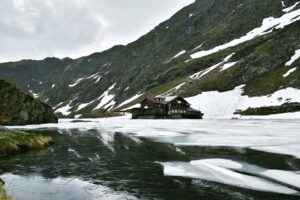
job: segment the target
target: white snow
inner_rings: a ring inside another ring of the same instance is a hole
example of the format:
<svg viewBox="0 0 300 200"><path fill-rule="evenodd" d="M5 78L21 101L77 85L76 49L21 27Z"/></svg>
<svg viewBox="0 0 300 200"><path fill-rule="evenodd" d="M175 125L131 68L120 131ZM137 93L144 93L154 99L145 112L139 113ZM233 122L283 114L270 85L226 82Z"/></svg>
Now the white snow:
<svg viewBox="0 0 300 200"><path fill-rule="evenodd" d="M288 76L297 70L297 67L291 69L283 75L284 78L288 77Z"/></svg>
<svg viewBox="0 0 300 200"><path fill-rule="evenodd" d="M67 178L59 177L52 179L47 179L40 176L35 175L27 176L20 176L12 174L5 174L0 176L6 182L5 189L14 196L15 199L66 199L66 193L68 197L67 199L92 199L97 200L106 199L110 200L129 199L138 199L124 192L118 192L111 189L105 186L92 184L91 182L81 180L77 178L73 177Z"/></svg>
<svg viewBox="0 0 300 200"><path fill-rule="evenodd" d="M193 14L189 14L189 18L195 15Z"/></svg>
<svg viewBox="0 0 300 200"><path fill-rule="evenodd" d="M199 49L203 46L205 42L203 42L203 43L193 49L195 50Z"/></svg>
<svg viewBox="0 0 300 200"><path fill-rule="evenodd" d="M166 26L168 27L164 27L167 29L169 29L169 26Z"/></svg>
<svg viewBox="0 0 300 200"><path fill-rule="evenodd" d="M51 87L52 89L57 85L54 84L53 83Z"/></svg>
<svg viewBox="0 0 300 200"><path fill-rule="evenodd" d="M79 119L82 115L83 114L79 114L74 116L75 119Z"/></svg>
<svg viewBox="0 0 300 200"><path fill-rule="evenodd" d="M245 42L253 39L259 36L267 34L271 32L275 29L281 29L288 25L300 20L300 9L298 9L291 12L285 14L278 18L271 17L264 19L261 26L257 28L256 28L249 32L244 36L240 37L242 38L235 39L225 44L221 45L209 50L205 50L197 52L191 55L191 59L192 57L194 59L203 57L217 52L228 48L233 47Z"/></svg>
<svg viewBox="0 0 300 200"><path fill-rule="evenodd" d="M56 110L55 113L61 113L66 116L70 114L71 113L70 109L73 108L69 105L71 105L72 101L70 103Z"/></svg>
<svg viewBox="0 0 300 200"><path fill-rule="evenodd" d="M262 191L266 191L287 194L297 194L298 192L292 189L282 185L269 181L265 179L236 172L226 168L218 166L204 160L200 160L196 161L192 161L188 163L180 162L173 162L161 163L164 168L164 174L167 176L177 176L186 177L221 183L254 190Z"/></svg>
<svg viewBox="0 0 300 200"><path fill-rule="evenodd" d="M93 103L97 100L98 99L94 100L88 103L83 103L78 106L77 111L79 111Z"/></svg>
<svg viewBox="0 0 300 200"><path fill-rule="evenodd" d="M241 85L232 90L224 92L212 91L207 92L203 92L198 95L186 98L193 108L200 110L204 113L204 119L229 119L233 118L254 119L300 119L300 112L292 113L286 113L273 115L263 116L242 116L233 114L238 110L245 110L249 108L256 108L270 106L279 106L285 103L292 102L300 102L300 90L295 88L290 88L282 89L273 93L269 95L264 96L250 97L246 95L242 95L243 91L244 85ZM190 77L194 79L200 78L222 64L220 63L208 69L195 74ZM161 96L168 96L173 94L186 84L186 82L184 82L160 95ZM139 105L135 105L134 108L138 106Z"/></svg>
<svg viewBox="0 0 300 200"><path fill-rule="evenodd" d="M235 53L233 53L231 54L225 58L221 62L206 69L196 73L190 76L190 78L195 79L199 79L204 76L206 75L215 69L221 66L222 66L221 71L222 71L224 67L229 68L231 64L229 62L228 64L230 65L226 65L226 64Z"/></svg>
<svg viewBox="0 0 300 200"><path fill-rule="evenodd" d="M283 9L283 12L289 12L293 10L294 10L294 9L300 2L296 2L293 6Z"/></svg>
<svg viewBox="0 0 300 200"><path fill-rule="evenodd" d="M65 102L61 102L52 108L54 109L54 110L63 104Z"/></svg>
<svg viewBox="0 0 300 200"><path fill-rule="evenodd" d="M135 100L143 95L145 93L137 93L139 94L135 95L132 97L126 100L117 106L115 109L122 107L122 106L127 104Z"/></svg>
<svg viewBox="0 0 300 200"><path fill-rule="evenodd" d="M296 120L235 120L152 120L130 120L128 116L104 119L86 119L86 122L72 123L72 119L60 119L58 124L48 124L38 125L18 126L8 127L8 128L28 130L35 129L47 129L51 128L64 129L79 129L84 130L99 129L103 132L112 133L118 132L128 136L139 137L148 137L153 140L178 146L216 146L250 148L260 151L291 155L300 158L300 133L299 118Z"/></svg>
<svg viewBox="0 0 300 200"><path fill-rule="evenodd" d="M232 67L238 63L239 62L229 62L231 63L227 63L222 66L220 71L223 71L228 69Z"/></svg>
<svg viewBox="0 0 300 200"><path fill-rule="evenodd" d="M97 80L93 83L98 83L101 79L103 77L99 75L97 78Z"/></svg>
<svg viewBox="0 0 300 200"><path fill-rule="evenodd" d="M96 107L92 110L96 110L102 108L106 108L104 109L110 108L115 105L115 101L113 100L115 97L115 95L110 94L111 90L113 90L116 84L116 83L114 84L107 89L100 97L101 100L97 107Z"/></svg>
<svg viewBox="0 0 300 200"><path fill-rule="evenodd" d="M186 50L183 50L181 51L173 57L171 58L174 59L186 53Z"/></svg>
<svg viewBox="0 0 300 200"><path fill-rule="evenodd" d="M84 81L84 78L81 78L77 79L74 83L69 85L69 87L74 87L79 84L83 79Z"/></svg>
<svg viewBox="0 0 300 200"><path fill-rule="evenodd" d="M188 102L191 103L192 107L199 109L204 113L204 118L229 118L234 117L233 113L237 110L244 110L250 107L255 108L266 106L277 106L281 105L286 102L300 102L300 90L293 88L288 88L280 90L270 95L266 96L254 97L242 96L243 90L243 86L238 86L233 90L225 92L212 91L208 92L204 92L196 96L187 98Z"/></svg>
<svg viewBox="0 0 300 200"><path fill-rule="evenodd" d="M31 90L28 91L32 94L32 95L34 98L38 98L39 96L39 95L35 93Z"/></svg>
<svg viewBox="0 0 300 200"><path fill-rule="evenodd" d="M296 172L287 171L279 170L266 170L266 171L262 173L264 175L268 177L270 177L281 182L294 186L300 188L300 171Z"/></svg>
<svg viewBox="0 0 300 200"><path fill-rule="evenodd" d="M187 83L185 82L184 82L180 84L175 87L160 95L161 96L168 96L173 93L177 91Z"/></svg>
<svg viewBox="0 0 300 200"><path fill-rule="evenodd" d="M255 146L250 148L252 149L267 152L274 153L290 155L297 157L299 160L300 158L300 148L299 144L285 144L283 145L265 146Z"/></svg>
<svg viewBox="0 0 300 200"><path fill-rule="evenodd" d="M286 7L285 2L283 1L281 1L282 5L282 7Z"/></svg>
<svg viewBox="0 0 300 200"><path fill-rule="evenodd" d="M275 192L274 189L276 188L280 190L276 191L279 193L294 194L298 195L300 192L288 187L290 186L300 188L300 171L290 171L271 169L266 169L258 166L236 161L224 159L204 159L202 160L195 160L188 163L186 162L173 162L161 163L164 167L164 174L168 176L180 176L193 178L223 183L240 187L257 190L270 191ZM270 180L276 180L276 183ZM248 175L244 175L245 172Z"/></svg>
<svg viewBox="0 0 300 200"><path fill-rule="evenodd" d="M296 50L294 55L291 57L290 62L289 60L286 64L286 66L291 66L294 62L300 58L300 49L298 50Z"/></svg>

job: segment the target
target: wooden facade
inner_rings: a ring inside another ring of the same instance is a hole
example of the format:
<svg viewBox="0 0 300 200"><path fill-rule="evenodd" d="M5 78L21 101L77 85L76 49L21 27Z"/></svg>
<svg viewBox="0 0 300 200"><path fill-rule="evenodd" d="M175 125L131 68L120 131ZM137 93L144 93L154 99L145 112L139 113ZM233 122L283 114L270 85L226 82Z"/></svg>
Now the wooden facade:
<svg viewBox="0 0 300 200"><path fill-rule="evenodd" d="M133 119L202 119L203 115L203 113L199 111L192 108L191 107L191 106L185 99L181 97L174 96L172 97L149 97L145 99L141 102L141 107L139 108L135 108L130 110Z"/></svg>

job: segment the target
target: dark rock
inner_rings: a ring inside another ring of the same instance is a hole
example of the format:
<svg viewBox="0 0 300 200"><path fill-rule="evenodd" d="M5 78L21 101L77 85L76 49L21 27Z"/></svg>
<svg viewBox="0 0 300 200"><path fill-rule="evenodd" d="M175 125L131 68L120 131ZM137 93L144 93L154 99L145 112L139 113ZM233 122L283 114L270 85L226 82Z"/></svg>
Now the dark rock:
<svg viewBox="0 0 300 200"><path fill-rule="evenodd" d="M52 108L38 99L34 99L31 95L25 93L20 89L13 84L3 80L0 80L0 125L23 125L30 124L53 123L57 123L58 119L53 112Z"/></svg>

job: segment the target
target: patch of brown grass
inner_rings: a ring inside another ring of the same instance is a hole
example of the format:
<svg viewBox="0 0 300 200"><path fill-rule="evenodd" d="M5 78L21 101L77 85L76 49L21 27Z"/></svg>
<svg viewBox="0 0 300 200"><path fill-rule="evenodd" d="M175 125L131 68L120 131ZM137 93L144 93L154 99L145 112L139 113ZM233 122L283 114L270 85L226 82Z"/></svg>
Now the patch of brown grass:
<svg viewBox="0 0 300 200"><path fill-rule="evenodd" d="M8 195L5 191L2 185L0 183L0 200L13 200L12 196Z"/></svg>

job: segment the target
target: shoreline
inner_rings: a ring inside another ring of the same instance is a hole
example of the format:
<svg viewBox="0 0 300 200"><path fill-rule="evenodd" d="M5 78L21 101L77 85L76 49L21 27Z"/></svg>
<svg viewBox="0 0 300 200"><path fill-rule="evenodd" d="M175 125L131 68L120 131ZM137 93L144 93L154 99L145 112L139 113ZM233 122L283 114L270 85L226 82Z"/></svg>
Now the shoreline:
<svg viewBox="0 0 300 200"><path fill-rule="evenodd" d="M2 158L9 157L20 153L24 153L31 150L41 150L53 144L53 138L49 136L45 136L37 134L32 134L20 131L8 129L6 128L0 127L0 158Z"/></svg>

